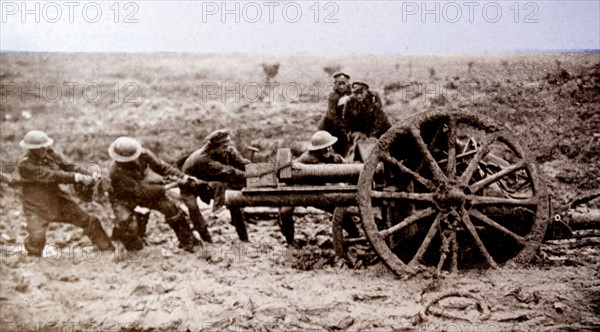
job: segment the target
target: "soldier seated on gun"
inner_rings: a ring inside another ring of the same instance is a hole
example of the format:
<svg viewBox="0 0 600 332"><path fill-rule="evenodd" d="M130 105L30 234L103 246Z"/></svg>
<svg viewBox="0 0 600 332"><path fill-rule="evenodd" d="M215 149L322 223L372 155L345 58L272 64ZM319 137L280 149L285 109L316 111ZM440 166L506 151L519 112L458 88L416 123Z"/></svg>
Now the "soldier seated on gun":
<svg viewBox="0 0 600 332"><path fill-rule="evenodd" d="M338 141L337 137L333 136L327 131L318 131L313 134L307 151L294 160L295 163L310 164L334 164L344 163L344 159L340 155L335 153L332 146ZM294 236L295 230L293 217L294 207L283 207L279 209L280 215L280 225L281 231L288 245L294 245ZM333 208L331 208L329 212L333 212Z"/></svg>
<svg viewBox="0 0 600 332"><path fill-rule="evenodd" d="M201 244L200 240L195 239L184 212L166 196L166 188L164 184L153 182L148 176L149 169L164 177L176 177L180 185L184 185L198 180L187 176L180 171L161 160L148 150L143 148L137 140L129 137L119 137L109 146L108 153L113 161L110 166L110 179L112 189L109 194L109 199L111 203L116 220L113 230L113 239L121 241L127 250L141 250L144 244L142 239L145 235L147 219L133 211L137 206L159 211L165 216L165 221L174 231L179 241L180 247L189 252L194 252L194 246Z"/></svg>
<svg viewBox="0 0 600 332"><path fill-rule="evenodd" d="M28 234L24 244L28 254L32 256L41 256L46 243L46 231L50 222L57 222L68 223L82 228L85 235L101 250L114 250L114 247L101 225L99 219L90 215L81 209L66 192L60 189L59 184L72 184L79 183L92 184L100 179L101 175L97 172L91 174L85 169L74 163L70 163L49 147L54 143L44 132L35 130L28 132L20 143L20 147L28 151L19 159L18 170L22 192L22 201L24 213L27 222L26 229Z"/></svg>
<svg viewBox="0 0 600 332"><path fill-rule="evenodd" d="M236 189L240 189L244 187L246 178L244 169L246 164L250 163L250 160L243 158L239 152L233 145L229 131L222 129L213 132L207 136L205 144L200 148L187 157L182 166L182 170L187 174L194 176L201 180L210 182L211 187L215 189L215 194L213 198L213 209L217 206L224 204L224 192L226 188ZM239 239L246 242L249 241L242 208L230 208L231 222L234 226L238 235ZM200 215L195 199L191 200L189 191L184 190L182 193L191 215Z"/></svg>

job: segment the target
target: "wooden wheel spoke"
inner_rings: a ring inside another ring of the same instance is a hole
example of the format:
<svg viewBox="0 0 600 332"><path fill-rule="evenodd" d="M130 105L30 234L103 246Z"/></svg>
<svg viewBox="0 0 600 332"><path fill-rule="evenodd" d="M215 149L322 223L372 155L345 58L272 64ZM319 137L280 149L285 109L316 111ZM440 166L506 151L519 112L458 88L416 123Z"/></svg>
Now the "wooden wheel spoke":
<svg viewBox="0 0 600 332"><path fill-rule="evenodd" d="M488 252L479 236L475 227L472 223L470 219L469 214L464 208L461 218L462 222L465 226L473 238L476 245L486 260L489 265L494 268L498 268L498 265Z"/></svg>
<svg viewBox="0 0 600 332"><path fill-rule="evenodd" d="M521 245L524 246L526 245L526 240L521 236L516 234L510 230L499 224L484 214L479 211L475 210L468 211L471 216L481 221L487 225L509 236Z"/></svg>
<svg viewBox="0 0 600 332"><path fill-rule="evenodd" d="M381 231L378 233L383 237L388 237L398 231L420 220L431 216L437 212L432 208L426 208L428 209L417 211L406 218L401 222L391 227Z"/></svg>
<svg viewBox="0 0 600 332"><path fill-rule="evenodd" d="M371 190L371 197L377 199L400 200L420 201L429 202L433 202L434 193L422 193L400 192L395 192L379 191Z"/></svg>
<svg viewBox="0 0 600 332"><path fill-rule="evenodd" d="M457 155L456 158L456 160L460 160L464 158L472 156L476 154L477 150L471 150ZM443 164L447 163L448 159L446 158L438 161L439 164Z"/></svg>
<svg viewBox="0 0 600 332"><path fill-rule="evenodd" d="M364 237L360 237L356 238L350 238L344 239L344 245L350 246L348 245L350 245L362 243L366 243L367 241L368 240Z"/></svg>
<svg viewBox="0 0 600 332"><path fill-rule="evenodd" d="M397 167L400 171L409 175L413 177L415 181L419 182L419 183L427 188L432 191L435 190L435 186L430 180L426 179L417 173L413 171L404 165L399 161L391 156L386 150L381 156L383 160Z"/></svg>
<svg viewBox="0 0 600 332"><path fill-rule="evenodd" d="M526 167L526 161L521 161L504 169L497 173L491 175L469 186L470 191L474 193L480 190L484 187L501 179L506 176Z"/></svg>
<svg viewBox="0 0 600 332"><path fill-rule="evenodd" d="M447 179L445 175L431 153L427 145L424 141L421 135L420 130L416 127L411 127L410 131L415 140L416 143L433 175L435 179L439 182L443 182Z"/></svg>
<svg viewBox="0 0 600 332"><path fill-rule="evenodd" d="M494 197L490 196L468 195L467 198L473 206L486 205L501 205L524 206L534 206L538 204L540 200L536 197L534 197L523 199L510 198Z"/></svg>
<svg viewBox="0 0 600 332"><path fill-rule="evenodd" d="M457 122L454 117L450 117L448 124L448 155L447 159L446 172L449 178L453 179L456 175L456 150L457 128Z"/></svg>
<svg viewBox="0 0 600 332"><path fill-rule="evenodd" d="M425 253L429 247L434 237L438 231L442 214L438 213L434 221L430 227L423 241L417 251L415 255L409 263L410 266L416 266L422 259Z"/></svg>
<svg viewBox="0 0 600 332"><path fill-rule="evenodd" d="M489 151L491 144L495 142L498 138L498 134L494 134L487 137L485 141L480 146L477 152L473 158L469 163L466 169L461 176L459 182L464 185L468 185L468 183L477 169L479 163L482 159Z"/></svg>

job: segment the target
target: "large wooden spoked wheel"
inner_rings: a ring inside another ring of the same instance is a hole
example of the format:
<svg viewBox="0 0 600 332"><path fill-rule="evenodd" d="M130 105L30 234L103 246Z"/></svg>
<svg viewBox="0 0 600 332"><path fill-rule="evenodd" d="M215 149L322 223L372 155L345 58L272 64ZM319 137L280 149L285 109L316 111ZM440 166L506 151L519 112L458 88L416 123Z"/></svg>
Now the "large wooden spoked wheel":
<svg viewBox="0 0 600 332"><path fill-rule="evenodd" d="M484 117L463 111L431 111L417 114L398 123L382 136L365 163L364 169L359 178L357 201L365 233L372 246L383 261L394 273L401 275L426 265L453 271L464 268L494 267L511 262L522 263L530 261L543 239L547 223L547 192L537 166L528 150L517 141L507 130ZM385 222L375 220L373 210L375 206L386 206L390 211ZM378 163L383 163L385 171L385 185L372 180Z"/></svg>

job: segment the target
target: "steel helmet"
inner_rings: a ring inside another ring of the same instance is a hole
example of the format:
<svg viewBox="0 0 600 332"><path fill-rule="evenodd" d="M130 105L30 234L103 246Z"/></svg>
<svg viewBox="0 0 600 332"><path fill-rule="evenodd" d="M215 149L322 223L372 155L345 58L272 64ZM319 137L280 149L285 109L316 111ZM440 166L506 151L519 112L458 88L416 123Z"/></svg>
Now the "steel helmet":
<svg viewBox="0 0 600 332"><path fill-rule="evenodd" d="M310 145L309 143L308 150L310 151L314 151L323 149L328 147L336 143L338 139L337 137L333 136L327 131L318 131L312 135Z"/></svg>
<svg viewBox="0 0 600 332"><path fill-rule="evenodd" d="M53 144L53 140L50 138L48 136L45 132L37 130L33 130L28 132L20 142L19 144L21 148L28 149L37 149L47 147Z"/></svg>
<svg viewBox="0 0 600 332"><path fill-rule="evenodd" d="M132 138L128 137L118 137L109 147L108 152L110 156L114 161L121 162L130 162L135 160L141 155L142 151L142 147L140 143L136 140Z"/></svg>

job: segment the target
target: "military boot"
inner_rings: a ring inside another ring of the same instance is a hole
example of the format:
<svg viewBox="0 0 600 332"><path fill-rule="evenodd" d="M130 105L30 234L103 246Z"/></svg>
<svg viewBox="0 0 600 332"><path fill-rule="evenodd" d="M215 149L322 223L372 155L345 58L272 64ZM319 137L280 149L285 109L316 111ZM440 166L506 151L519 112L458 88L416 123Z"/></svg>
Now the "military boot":
<svg viewBox="0 0 600 332"><path fill-rule="evenodd" d="M176 235L179 241L181 247L185 250L189 252L194 252L194 247L195 243L200 242L194 236L187 220L183 212L179 211L176 215L169 218L165 218L166 223L172 228Z"/></svg>
<svg viewBox="0 0 600 332"><path fill-rule="evenodd" d="M209 243L212 243L212 239L210 233L208 229L207 222L200 213L194 214L190 213L190 218L192 222L193 227L197 230L203 241L205 241Z"/></svg>
<svg viewBox="0 0 600 332"><path fill-rule="evenodd" d="M287 244L292 245L294 241L294 237L295 229L293 217L294 207L283 207L279 209L279 224L281 231L285 238Z"/></svg>
<svg viewBox="0 0 600 332"><path fill-rule="evenodd" d="M245 223L243 211L239 208L231 208L230 210L231 218L231 222L234 226L240 240L245 242L249 242L249 240L247 231Z"/></svg>
<svg viewBox="0 0 600 332"><path fill-rule="evenodd" d="M146 232L147 226L149 219L150 213L143 213L135 212L135 218L137 225L138 236L141 238L145 238L146 236Z"/></svg>
<svg viewBox="0 0 600 332"><path fill-rule="evenodd" d="M141 250L144 246L144 241L140 238L138 229L137 228L137 223L130 217L126 222L119 224L115 225L111 236L112 240L121 242L127 251L132 251Z"/></svg>
<svg viewBox="0 0 600 332"><path fill-rule="evenodd" d="M96 218L91 217L89 222L88 227L84 229L84 234L89 237L92 242L101 250L107 250L114 251L115 249L110 239L102 227L100 221Z"/></svg>

